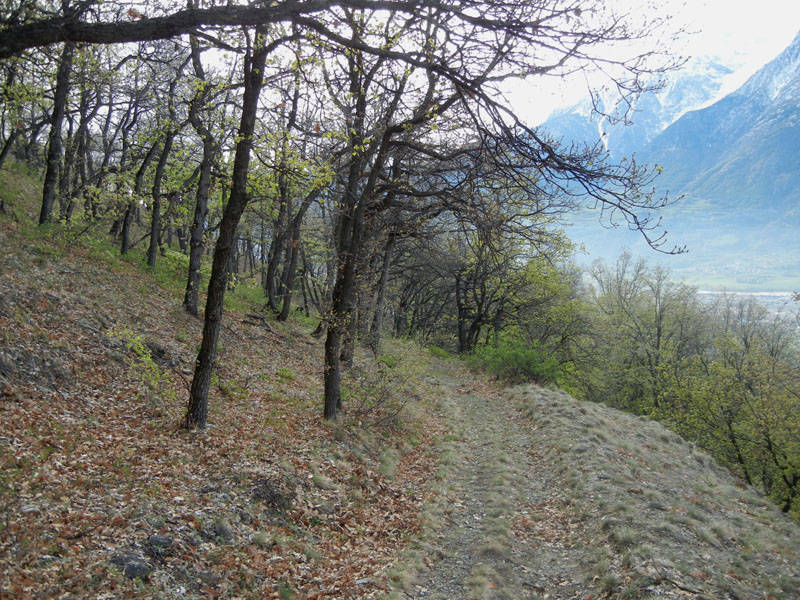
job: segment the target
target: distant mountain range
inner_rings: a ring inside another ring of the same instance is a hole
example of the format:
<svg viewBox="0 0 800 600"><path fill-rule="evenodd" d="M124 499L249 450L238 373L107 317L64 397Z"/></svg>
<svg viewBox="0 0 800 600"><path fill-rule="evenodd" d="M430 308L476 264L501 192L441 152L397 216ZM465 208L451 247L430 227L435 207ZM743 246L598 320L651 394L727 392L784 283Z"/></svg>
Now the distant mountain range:
<svg viewBox="0 0 800 600"><path fill-rule="evenodd" d="M634 107L633 126L611 125L591 114L589 100L552 116L541 127L565 141L594 143L601 139L615 159L635 155L640 162L661 165L664 173L656 180L657 189L685 199L664 214L671 244L688 245L689 254L678 257L663 257L648 251L639 238L614 231L599 234L591 218L579 217L567 235L586 246L591 258L600 257L612 260L626 246L636 253L672 267L677 274L702 287L723 287L737 291L793 289L800 291L800 33L780 55L759 70L737 90L715 101L731 69L710 59L695 59L660 92L644 95Z"/></svg>
<svg viewBox="0 0 800 600"><path fill-rule="evenodd" d="M733 74L733 70L721 64L712 58L703 57L690 60L681 71L674 74L659 92L648 92L639 97L631 108L629 115L630 124L609 124L607 120L592 113L592 102L588 97L572 107L554 112L544 124L546 129L569 141L587 142L602 141L607 147L612 156L618 159L638 152L680 117L689 111L697 109L717 98L727 78ZM609 104L601 98L600 105Z"/></svg>

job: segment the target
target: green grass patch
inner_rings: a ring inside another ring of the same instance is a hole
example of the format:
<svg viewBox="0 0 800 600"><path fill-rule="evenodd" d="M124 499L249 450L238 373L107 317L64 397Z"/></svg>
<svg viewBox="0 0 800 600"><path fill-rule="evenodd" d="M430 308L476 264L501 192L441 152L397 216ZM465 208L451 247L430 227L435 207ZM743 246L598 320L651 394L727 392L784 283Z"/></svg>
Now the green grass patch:
<svg viewBox="0 0 800 600"><path fill-rule="evenodd" d="M291 369L287 367L282 367L277 370L276 375L281 379L287 381L292 381L295 379L295 375Z"/></svg>
<svg viewBox="0 0 800 600"><path fill-rule="evenodd" d="M247 312L260 311L263 307L265 300L264 290L260 286L238 281L225 295L225 306L226 310L232 310L242 312Z"/></svg>
<svg viewBox="0 0 800 600"><path fill-rule="evenodd" d="M428 351L431 355L439 358L448 359L452 357L452 354L448 351L438 346L434 345L430 345L426 347Z"/></svg>

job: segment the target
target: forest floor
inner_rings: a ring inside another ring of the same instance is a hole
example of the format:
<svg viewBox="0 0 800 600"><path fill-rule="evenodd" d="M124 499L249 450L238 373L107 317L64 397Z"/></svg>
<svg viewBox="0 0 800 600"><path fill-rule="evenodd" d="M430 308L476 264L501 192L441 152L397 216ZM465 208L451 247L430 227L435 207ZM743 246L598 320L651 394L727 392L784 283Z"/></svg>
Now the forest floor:
<svg viewBox="0 0 800 600"><path fill-rule="evenodd" d="M180 428L188 396L187 389L202 331L202 321L188 316L181 306L181 281L169 260L161 257L154 273L141 265L141 253L123 258L100 237L55 226L39 229L21 205L12 205L0 220L0 598L372 598L389 589L386 572L399 550L417 530L425 483L436 468L437 422L421 418L425 385L409 381L417 366L412 344L395 344L394 370L383 364L367 364L346 380L348 410L335 426L322 420L323 343L309 334L316 323L295 315L289 324L255 314L264 297L242 286L230 293L211 396L208 429L188 432Z"/></svg>
<svg viewBox="0 0 800 600"><path fill-rule="evenodd" d="M295 316L288 324L257 315L245 285L230 294L206 431L187 432L180 428L202 323L182 310L179 268L162 258L155 272L142 268L138 254L121 259L113 248L81 231L36 227L13 203L0 221L0 598L271 598L552 599L643 598L800 598L800 527L693 446L659 425L534 385L506 388L466 370L459 360L438 358L413 343L390 340L378 361L363 354L345 383L347 411L335 426L321 421L322 342L309 335L314 323Z"/></svg>

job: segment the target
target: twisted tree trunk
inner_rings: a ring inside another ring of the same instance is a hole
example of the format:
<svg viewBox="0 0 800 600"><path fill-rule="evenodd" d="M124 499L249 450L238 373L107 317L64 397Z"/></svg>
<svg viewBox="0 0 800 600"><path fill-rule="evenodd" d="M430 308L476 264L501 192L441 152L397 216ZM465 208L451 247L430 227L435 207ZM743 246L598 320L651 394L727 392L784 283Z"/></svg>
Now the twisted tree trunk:
<svg viewBox="0 0 800 600"><path fill-rule="evenodd" d="M50 121L50 129L43 190L43 197L39 220L40 225L47 223L52 219L52 212L56 195L56 188L58 183L61 158L63 147L61 136L70 84L70 77L75 47L75 43L67 42L63 49L56 78L56 86L54 96L54 103Z"/></svg>

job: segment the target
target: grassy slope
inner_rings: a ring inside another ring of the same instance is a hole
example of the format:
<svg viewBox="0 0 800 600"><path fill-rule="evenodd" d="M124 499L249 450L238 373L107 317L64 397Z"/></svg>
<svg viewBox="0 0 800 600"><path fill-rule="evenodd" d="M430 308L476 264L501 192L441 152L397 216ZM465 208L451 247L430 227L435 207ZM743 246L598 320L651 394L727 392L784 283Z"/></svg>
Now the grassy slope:
<svg viewBox="0 0 800 600"><path fill-rule="evenodd" d="M441 388L435 410L444 416L449 433L441 441L441 468L432 484L439 494L424 507L422 530L396 567L398 578L391 599L413 598L487 600L605 598L800 599L800 530L797 522L781 512L767 498L748 487L704 453L658 423L574 399L562 392L528 384L502 390L451 367L436 376Z"/></svg>
<svg viewBox="0 0 800 600"><path fill-rule="evenodd" d="M584 540L604 547L606 569L621 597L648 598L673 594L701 598L800 598L800 530L797 522L779 511L770 500L747 486L703 452L659 424L599 405L575 400L564 393L524 385L508 392L530 420L534 436L539 439L541 456L559 476L575 516L582 521Z"/></svg>
<svg viewBox="0 0 800 600"><path fill-rule="evenodd" d="M420 506L435 495L434 474L439 449L451 443L430 382L438 374L426 372L409 345L392 351L406 355L401 368L415 383L402 428L374 425L386 413L356 414L359 393L391 399L396 382L387 375L370 383L351 382L351 416L335 428L320 423L322 348L300 324L271 324L272 332L234 310L227 313L218 379L212 391L209 431L188 433L178 429L202 324L181 311L180 286L166 269L153 274L101 244L54 229L41 230L32 224L37 188L27 178L3 172L0 187L15 218L0 218L0 597L168 598L172 597L341 598L379 596L390 582L386 572L409 537L418 531ZM800 597L797 570L798 528L770 505L661 426L533 387L510 392L510 398L522 406L541 445L538 451L571 500L574 517L582 519L587 543L601 545L608 575L634 598L679 591L697 597ZM122 571L138 559L153 570L146 578L127 578ZM154 534L168 537L171 543L164 548ZM246 293L236 305L245 308Z"/></svg>

